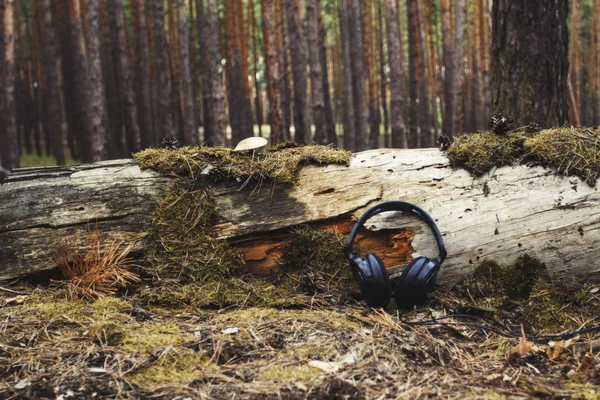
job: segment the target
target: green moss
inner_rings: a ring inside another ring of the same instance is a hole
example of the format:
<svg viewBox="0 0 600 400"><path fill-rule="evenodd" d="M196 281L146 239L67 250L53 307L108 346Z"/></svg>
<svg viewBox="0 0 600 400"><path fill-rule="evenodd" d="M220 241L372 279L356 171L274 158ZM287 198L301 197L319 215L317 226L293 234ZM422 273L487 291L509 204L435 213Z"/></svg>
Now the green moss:
<svg viewBox="0 0 600 400"><path fill-rule="evenodd" d="M565 175L576 175L580 177L593 187L600 172L600 130L588 128L579 129L569 128L555 128L542 131L525 142L525 150L543 164L554 169L559 173Z"/></svg>
<svg viewBox="0 0 600 400"><path fill-rule="evenodd" d="M523 153L523 139L510 135L497 135L492 132L489 131L485 132L459 136L452 144L449 148L447 154L452 166L463 168L476 176L480 176L487 172L494 166L498 167L515 163Z"/></svg>
<svg viewBox="0 0 600 400"><path fill-rule="evenodd" d="M293 231L291 237L291 243L283 250L281 271L287 275L288 283L294 286L296 290L311 293L324 293L335 296L334 301L347 300L356 289L356 285L344 253L346 238L335 231L327 231L310 228L301 228Z"/></svg>
<svg viewBox="0 0 600 400"><path fill-rule="evenodd" d="M186 348L169 348L153 363L149 366L140 368L136 372L129 376L130 381L142 389L147 391L151 391L165 385L186 384L192 380L201 378L206 370L211 365L207 356L202 352L198 353Z"/></svg>
<svg viewBox="0 0 600 400"><path fill-rule="evenodd" d="M313 145L295 147L287 145L262 154L255 154L244 152L235 152L228 148L216 147L183 147L175 150L157 149L147 149L132 155L142 168L151 168L164 173L174 173L179 175L196 177L203 171L209 175L214 181L233 180L240 182L254 181L259 182L265 180L277 183L294 183L296 174L302 165L310 163L323 164L346 164L350 161L351 153L347 151L339 150L327 146Z"/></svg>
<svg viewBox="0 0 600 400"><path fill-rule="evenodd" d="M449 148L447 154L452 166L465 169L475 176L480 176L487 172L494 167L499 167L525 161L535 161L554 170L558 173L564 175L577 175L589 184L594 186L600 171L600 130L589 128L564 128L560 127L541 131L531 136L526 136L520 128L506 135L496 135L491 132L484 132L461 136L456 139Z"/></svg>
<svg viewBox="0 0 600 400"><path fill-rule="evenodd" d="M153 353L158 349L168 346L175 347L194 340L193 335L183 332L177 325L169 324L145 324L134 328L128 328L124 333L121 348L125 351L130 352Z"/></svg>
<svg viewBox="0 0 600 400"><path fill-rule="evenodd" d="M65 316L69 318L77 318L81 316L83 311L86 306L86 303L77 299L70 300L65 297L55 297L55 296L43 293L35 293L28 296L24 304L23 309L26 312L34 315L43 320L53 320Z"/></svg>
<svg viewBox="0 0 600 400"><path fill-rule="evenodd" d="M292 382L302 382L307 383L318 377L322 372L321 370L307 365L294 365L290 366L274 365L262 370L260 375L261 379L279 383Z"/></svg>

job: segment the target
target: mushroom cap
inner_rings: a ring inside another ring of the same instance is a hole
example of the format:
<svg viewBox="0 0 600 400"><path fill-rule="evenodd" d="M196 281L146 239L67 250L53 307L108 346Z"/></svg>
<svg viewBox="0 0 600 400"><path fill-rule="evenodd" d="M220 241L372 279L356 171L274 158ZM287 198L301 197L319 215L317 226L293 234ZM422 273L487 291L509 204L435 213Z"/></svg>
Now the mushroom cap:
<svg viewBox="0 0 600 400"><path fill-rule="evenodd" d="M233 151L241 151L254 150L266 146L268 142L268 140L262 137L248 137L248 138L241 140L234 149Z"/></svg>

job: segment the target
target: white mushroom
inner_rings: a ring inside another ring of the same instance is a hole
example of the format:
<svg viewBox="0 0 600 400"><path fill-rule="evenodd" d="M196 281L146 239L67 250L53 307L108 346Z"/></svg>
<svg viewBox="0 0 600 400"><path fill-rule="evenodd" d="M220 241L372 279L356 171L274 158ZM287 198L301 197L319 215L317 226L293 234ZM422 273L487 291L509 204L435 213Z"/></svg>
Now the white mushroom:
<svg viewBox="0 0 600 400"><path fill-rule="evenodd" d="M248 138L241 140L234 149L233 151L243 151L256 150L263 147L267 145L268 141L262 137L248 137Z"/></svg>

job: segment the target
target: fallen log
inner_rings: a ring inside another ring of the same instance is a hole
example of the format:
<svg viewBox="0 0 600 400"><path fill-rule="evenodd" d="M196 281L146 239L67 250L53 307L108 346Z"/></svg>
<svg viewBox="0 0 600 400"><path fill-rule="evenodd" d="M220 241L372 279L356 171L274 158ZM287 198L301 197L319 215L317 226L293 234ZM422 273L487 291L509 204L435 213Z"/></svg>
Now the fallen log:
<svg viewBox="0 0 600 400"><path fill-rule="evenodd" d="M245 184L232 181L210 184L216 207L215 231L218 238L227 240L245 256L247 272L262 275L275 272L291 228L304 225L347 233L355 220L365 209L381 201L399 199L418 204L434 217L444 237L449 256L441 269L438 282L451 285L486 258L508 263L526 253L544 262L551 273L573 274L597 280L600 273L600 215L597 211L600 201L598 190L575 177L557 176L549 169L521 165L494 169L480 178L474 178L464 170L451 168L445 154L435 149L400 150L378 149L354 154L349 165L306 166L300 170L294 184ZM135 243L134 249L142 254L145 250L149 216L169 188L173 187L184 178L142 169L132 160L116 160L79 166L24 169L14 171L0 187L0 279L9 279L54 267L51 256L55 250L70 240L81 239L91 225L109 238ZM378 254L393 275L399 273L401 266L417 255L436 255L435 244L426 226L414 218L396 213L385 213L368 221L368 229L359 236L358 244L364 251Z"/></svg>

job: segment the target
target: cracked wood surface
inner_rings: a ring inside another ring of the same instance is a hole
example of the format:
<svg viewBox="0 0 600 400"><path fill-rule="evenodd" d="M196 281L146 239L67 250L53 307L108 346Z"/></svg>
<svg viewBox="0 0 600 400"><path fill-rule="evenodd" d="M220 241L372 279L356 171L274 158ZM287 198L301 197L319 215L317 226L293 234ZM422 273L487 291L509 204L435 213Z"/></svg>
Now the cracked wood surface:
<svg viewBox="0 0 600 400"><path fill-rule="evenodd" d="M385 200L405 200L419 205L433 216L443 234L449 256L442 268L438 282L448 284L453 283L484 259L489 258L508 263L526 252L546 263L550 272L575 274L598 279L600 272L600 213L600 193L575 177L559 177L547 169L527 166L503 167L476 179L463 170L452 170L444 154L434 149L403 150L379 149L355 154L349 166L307 166L300 171L296 185L249 185L241 191L239 184L229 183L212 187L217 206L216 232L218 237L229 241L245 255L247 272L267 274L277 271L278 260L289 240L289 228L306 225L348 233L355 219L369 207ZM54 250L71 238L84 237L90 223L98 225L98 230L112 238L135 242L137 251L142 251L148 217L168 187L174 185L177 179L146 170L142 172L131 160L117 160L83 166L25 169L15 172L0 189L0 278L5 279L52 267L49 257ZM435 243L425 224L412 217L394 213L385 213L370 219L358 242L364 252L378 253L391 272L397 274L405 263L417 255L436 255Z"/></svg>

